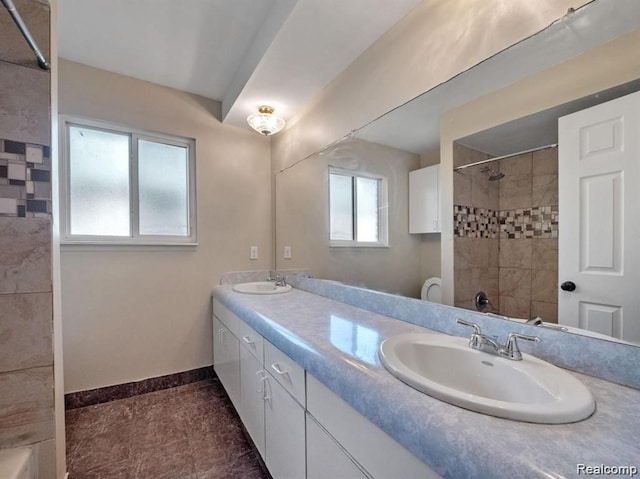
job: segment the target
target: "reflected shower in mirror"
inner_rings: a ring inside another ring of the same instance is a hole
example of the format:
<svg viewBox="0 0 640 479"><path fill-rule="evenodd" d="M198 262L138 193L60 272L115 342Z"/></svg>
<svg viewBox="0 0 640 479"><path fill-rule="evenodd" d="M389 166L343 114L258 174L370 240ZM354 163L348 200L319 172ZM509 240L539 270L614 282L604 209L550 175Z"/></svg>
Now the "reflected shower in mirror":
<svg viewBox="0 0 640 479"><path fill-rule="evenodd" d="M558 323L557 305L558 199L558 171L557 146L509 157L489 164L481 162L490 156L456 142L454 146L454 177L454 260L455 306L477 310L476 295L483 290L490 302L481 309L500 315L519 318L541 317L547 322ZM471 167L459 168L470 164L477 164Z"/></svg>

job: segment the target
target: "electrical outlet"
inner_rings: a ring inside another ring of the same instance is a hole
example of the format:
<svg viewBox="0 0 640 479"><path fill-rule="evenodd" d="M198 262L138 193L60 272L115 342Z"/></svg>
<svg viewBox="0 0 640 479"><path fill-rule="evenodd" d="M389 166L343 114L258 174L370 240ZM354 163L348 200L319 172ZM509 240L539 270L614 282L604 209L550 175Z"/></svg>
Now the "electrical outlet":
<svg viewBox="0 0 640 479"><path fill-rule="evenodd" d="M291 259L292 255L291 248L291 246L284 246L284 250L283 255L284 259Z"/></svg>
<svg viewBox="0 0 640 479"><path fill-rule="evenodd" d="M258 259L258 246L251 246L250 251L250 259Z"/></svg>

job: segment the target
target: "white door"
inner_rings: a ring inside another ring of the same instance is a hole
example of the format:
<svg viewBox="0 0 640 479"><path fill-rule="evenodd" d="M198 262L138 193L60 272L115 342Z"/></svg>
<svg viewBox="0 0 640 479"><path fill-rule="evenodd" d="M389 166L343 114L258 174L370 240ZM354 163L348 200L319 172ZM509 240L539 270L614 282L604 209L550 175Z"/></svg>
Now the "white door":
<svg viewBox="0 0 640 479"><path fill-rule="evenodd" d="M559 232L559 323L605 334L629 341L640 341L640 91L559 119Z"/></svg>

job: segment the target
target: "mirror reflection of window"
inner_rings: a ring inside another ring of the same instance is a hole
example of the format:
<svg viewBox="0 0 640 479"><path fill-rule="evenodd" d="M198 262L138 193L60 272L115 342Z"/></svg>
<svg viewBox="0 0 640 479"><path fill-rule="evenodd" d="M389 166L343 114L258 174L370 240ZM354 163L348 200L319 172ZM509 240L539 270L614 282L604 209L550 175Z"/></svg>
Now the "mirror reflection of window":
<svg viewBox="0 0 640 479"><path fill-rule="evenodd" d="M331 246L387 246L386 216L386 209L381 206L386 203L386 178L360 172L356 173L331 167L329 171L329 204L330 226L329 237Z"/></svg>

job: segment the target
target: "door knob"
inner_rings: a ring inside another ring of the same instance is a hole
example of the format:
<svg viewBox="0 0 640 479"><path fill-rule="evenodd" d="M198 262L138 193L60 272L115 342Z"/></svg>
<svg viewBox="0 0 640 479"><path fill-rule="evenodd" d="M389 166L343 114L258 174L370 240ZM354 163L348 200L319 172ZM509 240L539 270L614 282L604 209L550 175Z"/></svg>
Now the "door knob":
<svg viewBox="0 0 640 479"><path fill-rule="evenodd" d="M563 291L567 291L570 292L575 290L576 289L576 285L574 282L570 281L566 281L562 283L560 287Z"/></svg>

